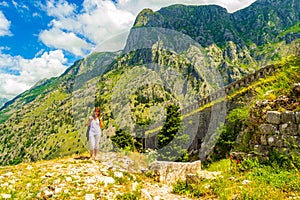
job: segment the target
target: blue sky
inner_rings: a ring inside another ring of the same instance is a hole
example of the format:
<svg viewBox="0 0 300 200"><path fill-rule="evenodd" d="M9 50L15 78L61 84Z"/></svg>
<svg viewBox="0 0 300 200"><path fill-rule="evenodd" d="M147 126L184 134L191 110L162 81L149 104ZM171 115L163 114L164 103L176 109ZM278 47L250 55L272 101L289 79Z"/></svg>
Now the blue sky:
<svg viewBox="0 0 300 200"><path fill-rule="evenodd" d="M33 0L0 0L0 98L6 98L10 99L33 86L40 79L58 76L77 60L82 58L94 51L115 51L121 49L124 45L128 33L138 13L145 8L149 8L156 10L169 5L177 3L195 5L212 4L216 4L226 8L230 12L243 8L251 4L254 0L142 0Z"/></svg>

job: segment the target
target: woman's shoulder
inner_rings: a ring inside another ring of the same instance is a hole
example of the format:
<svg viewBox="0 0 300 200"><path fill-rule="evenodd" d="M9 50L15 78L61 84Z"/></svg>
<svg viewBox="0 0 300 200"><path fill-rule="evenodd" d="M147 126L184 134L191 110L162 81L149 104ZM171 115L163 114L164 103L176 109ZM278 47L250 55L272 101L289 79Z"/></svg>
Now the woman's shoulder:
<svg viewBox="0 0 300 200"><path fill-rule="evenodd" d="M93 116L89 116L89 119L93 119Z"/></svg>

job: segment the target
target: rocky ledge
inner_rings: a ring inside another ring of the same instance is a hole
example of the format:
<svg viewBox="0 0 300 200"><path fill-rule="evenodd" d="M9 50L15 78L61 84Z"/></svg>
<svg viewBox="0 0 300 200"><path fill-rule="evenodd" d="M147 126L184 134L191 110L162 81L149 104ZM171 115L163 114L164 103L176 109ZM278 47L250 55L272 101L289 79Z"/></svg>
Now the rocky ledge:
<svg viewBox="0 0 300 200"><path fill-rule="evenodd" d="M190 198L173 194L171 185L166 183L158 182L144 174L148 168L148 160L144 155L132 153L127 154L107 152L99 154L95 160L89 160L87 155L76 156L54 160L20 164L15 166L11 166L0 168L0 199L83 199L87 200L100 199L123 199L126 197L138 197L141 199L190 199ZM176 164L176 172L174 167L169 168L170 174L178 174L179 170L191 174L187 177L199 178L194 171L197 170L202 173L202 177L206 177L210 172L199 171L201 167L199 162L190 164Z"/></svg>

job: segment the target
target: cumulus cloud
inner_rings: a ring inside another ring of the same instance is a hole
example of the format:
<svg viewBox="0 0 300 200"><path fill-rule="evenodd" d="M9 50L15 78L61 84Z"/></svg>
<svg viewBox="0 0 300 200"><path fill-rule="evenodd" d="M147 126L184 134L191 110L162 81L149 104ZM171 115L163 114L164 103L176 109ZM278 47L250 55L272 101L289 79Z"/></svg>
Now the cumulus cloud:
<svg viewBox="0 0 300 200"><path fill-rule="evenodd" d="M44 52L40 57L36 57L32 59L25 59L19 55L14 57L6 54L0 54L0 92L1 96L9 99L23 92L33 86L37 81L42 79L60 75L66 68L65 64L67 60L61 50L54 50L56 51ZM11 74L6 70L14 70L18 71L18 75Z"/></svg>
<svg viewBox="0 0 300 200"><path fill-rule="evenodd" d="M84 2L84 7L85 11L82 15L78 16L78 20L83 26L82 34L86 35L95 45L93 46L97 47L98 45L106 43L106 41L112 39L110 38L118 37L118 38L122 37L121 40L111 40L109 44L105 47L106 51L114 51L119 50L123 48L125 44L127 34L123 35L120 33L128 32L133 23L135 19L135 15L129 11L117 8L113 2L109 1L101 1L89 0Z"/></svg>
<svg viewBox="0 0 300 200"><path fill-rule="evenodd" d="M76 6L75 4L71 4L66 1L62 0L57 1L53 0L49 0L51 1L47 1L46 6L47 12L49 16L52 16L60 18L68 17L73 15L76 8Z"/></svg>
<svg viewBox="0 0 300 200"><path fill-rule="evenodd" d="M53 28L50 30L46 30L41 32L39 36L40 40L44 42L47 46L66 50L73 53L74 55L79 56L83 56L87 54L84 51L91 49L91 45L89 44L84 40L75 35L75 33L71 32L65 32L57 28Z"/></svg>
<svg viewBox="0 0 300 200"><path fill-rule="evenodd" d="M97 45L103 43L109 38L129 30L135 19L135 15L127 10L118 8L112 1L94 0L85 0L82 5L82 10L76 15L74 15L76 6L68 3L67 1L61 0L57 2L50 0L46 5L45 9L46 9L48 15L55 18L49 23L50 29L41 32L39 38L48 46L65 50L70 52L78 56L83 56L90 52L92 47L97 47ZM114 51L121 49L124 46L126 38L122 38L122 42L118 41L114 44L111 44L108 49ZM58 43L56 38L58 33L65 36L68 36L68 40L60 40ZM72 41L77 45L70 49L70 41Z"/></svg>
<svg viewBox="0 0 300 200"><path fill-rule="evenodd" d="M4 36L6 35L10 36L11 34L10 30L9 30L11 22L7 20L3 13L2 12L1 10L0 13L0 36Z"/></svg>

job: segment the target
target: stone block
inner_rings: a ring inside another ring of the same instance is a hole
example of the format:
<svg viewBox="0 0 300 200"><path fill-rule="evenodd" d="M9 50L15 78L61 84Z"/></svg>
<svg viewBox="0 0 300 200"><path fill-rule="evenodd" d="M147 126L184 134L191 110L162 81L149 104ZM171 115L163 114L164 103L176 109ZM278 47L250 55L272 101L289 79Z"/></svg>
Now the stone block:
<svg viewBox="0 0 300 200"><path fill-rule="evenodd" d="M276 111L268 111L266 114L266 119L267 123L274 124L278 124L276 125L280 124L281 120L281 113Z"/></svg>
<svg viewBox="0 0 300 200"><path fill-rule="evenodd" d="M290 122L295 123L295 113L291 111L285 111L287 112L282 112L281 115L281 123L286 123Z"/></svg>
<svg viewBox="0 0 300 200"><path fill-rule="evenodd" d="M283 143L281 138L277 135L272 135L274 136L270 136L267 138L268 144L269 146L273 146L278 147L282 146Z"/></svg>
<svg viewBox="0 0 300 200"><path fill-rule="evenodd" d="M279 125L279 130L280 134L285 135L298 135L298 126L294 123L289 122L284 124Z"/></svg>
<svg viewBox="0 0 300 200"><path fill-rule="evenodd" d="M262 134L271 135L277 134L279 133L278 130L277 125L267 124L262 124L261 123L260 128Z"/></svg>
<svg viewBox="0 0 300 200"><path fill-rule="evenodd" d="M152 172L154 176L155 177L162 183L170 184L174 183L179 180L186 180L186 175L189 174L200 174L201 172L201 161L189 162L190 163L175 162L159 161L155 161L149 165L148 170Z"/></svg>
<svg viewBox="0 0 300 200"><path fill-rule="evenodd" d="M262 146L263 145L267 145L267 139L266 135L261 135L260 139L261 141Z"/></svg>
<svg viewBox="0 0 300 200"><path fill-rule="evenodd" d="M300 124L300 112L295 112L295 119L297 124Z"/></svg>

